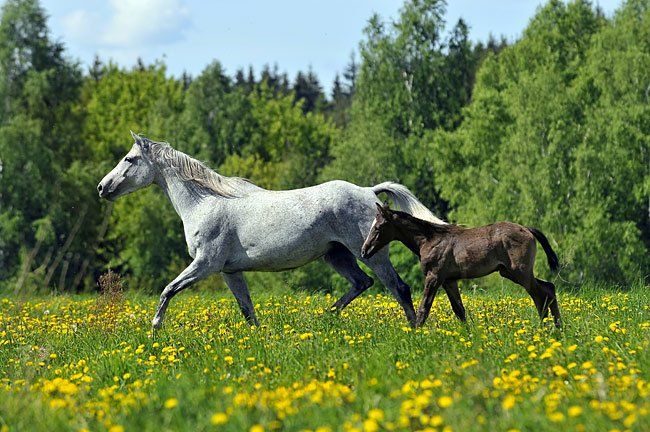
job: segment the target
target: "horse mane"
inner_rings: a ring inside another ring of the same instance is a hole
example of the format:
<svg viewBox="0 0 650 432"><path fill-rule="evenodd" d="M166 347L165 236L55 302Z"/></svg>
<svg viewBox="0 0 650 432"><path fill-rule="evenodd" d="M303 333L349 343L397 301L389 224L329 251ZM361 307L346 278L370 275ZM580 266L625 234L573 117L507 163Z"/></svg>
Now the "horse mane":
<svg viewBox="0 0 650 432"><path fill-rule="evenodd" d="M203 163L172 147L167 143L147 140L149 145L149 155L155 162L164 164L167 167L173 169L182 180L193 182L198 188L198 193L202 194L206 193L227 198L240 198L248 195L253 192L263 190L264 189L243 178L237 177L229 177L221 175L216 172Z"/></svg>

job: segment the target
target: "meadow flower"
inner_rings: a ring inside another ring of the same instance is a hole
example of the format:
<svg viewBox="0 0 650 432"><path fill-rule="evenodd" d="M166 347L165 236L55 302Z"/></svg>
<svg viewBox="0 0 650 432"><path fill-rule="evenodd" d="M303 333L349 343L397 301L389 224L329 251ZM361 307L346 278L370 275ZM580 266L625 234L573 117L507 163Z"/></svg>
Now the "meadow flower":
<svg viewBox="0 0 650 432"><path fill-rule="evenodd" d="M501 405L504 410L509 410L513 408L516 402L515 396L508 394L502 401Z"/></svg>
<svg viewBox="0 0 650 432"><path fill-rule="evenodd" d="M178 400L175 398L168 398L164 403L164 407L167 409L172 409L178 406Z"/></svg>
<svg viewBox="0 0 650 432"><path fill-rule="evenodd" d="M646 365L644 354L650 348L649 325L639 325L635 315L626 315L623 297L613 294L607 304L607 318L575 331L568 326L562 341L517 310L530 310L530 298L484 298L476 305L468 295L468 308L476 312L469 332L455 321L445 302L434 302L434 312L440 317L435 324L406 334L400 330L404 324L398 304L384 295L366 295L351 305L347 317L312 316L314 311L327 310L324 297L312 296L306 304L304 295L294 294L263 302L268 325L253 330L233 320L239 312L229 299L207 300L195 295L183 296L173 318L180 325L148 342L149 300L125 301L124 309L110 312L123 323L107 332L98 324L88 329L88 321L102 323L108 312L91 309L94 301L61 298L17 305L0 302L0 342L4 361L0 366L0 399L29 410L30 405L17 398L29 398L47 415L69 417L90 430L108 430L118 422L130 431L135 416L161 406L171 415L180 404L179 398L161 399L149 395L164 394L171 379L187 388L188 382L200 383L206 401L219 400L219 409L202 420L216 427L227 425L250 429L254 418L265 431L290 428L325 431L339 428L318 424L333 412L342 412L346 430L389 430L497 429L511 421L518 404L529 407L520 415L548 430L565 421L570 429L638 429L648 420L650 389L644 373ZM580 320L589 320L595 310L592 301L567 295L562 308ZM492 399L501 406L498 410L467 419L465 397L481 405ZM79 345L61 349L62 337L69 335L76 323ZM185 401L182 408L195 418L198 410L215 410L201 402L189 407ZM46 307L52 311L45 320L42 310ZM383 400L392 402L379 408L376 403ZM650 313L650 307L642 305L643 313ZM577 421L590 419L587 426ZM351 403L365 396L371 399Z"/></svg>
<svg viewBox="0 0 650 432"><path fill-rule="evenodd" d="M447 396L443 396L437 399L439 400L437 401L438 405L442 408L447 408L451 406L453 402L453 400L451 397Z"/></svg>
<svg viewBox="0 0 650 432"><path fill-rule="evenodd" d="M210 422L214 425L222 425L228 422L228 415L222 412L218 412L218 413L213 414L210 420Z"/></svg>
<svg viewBox="0 0 650 432"><path fill-rule="evenodd" d="M568 409L567 413L569 417L576 417L580 415L583 411L583 410L581 407L577 406L572 406Z"/></svg>

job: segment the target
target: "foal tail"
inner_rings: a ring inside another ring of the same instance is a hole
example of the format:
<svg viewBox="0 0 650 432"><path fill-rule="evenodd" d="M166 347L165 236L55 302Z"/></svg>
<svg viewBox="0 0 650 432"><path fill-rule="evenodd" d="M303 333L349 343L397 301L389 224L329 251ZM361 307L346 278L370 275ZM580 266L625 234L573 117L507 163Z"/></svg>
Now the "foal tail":
<svg viewBox="0 0 650 432"><path fill-rule="evenodd" d="M547 256L548 265L553 272L557 272L559 268L559 261L558 257L552 248L548 240L544 234L539 230L535 228L530 227L526 227L533 235L542 246Z"/></svg>
<svg viewBox="0 0 650 432"><path fill-rule="evenodd" d="M384 192L404 211L417 218L438 224L446 224L448 223L438 218L411 193L407 187L398 183L392 182L384 182L372 187L371 190L376 194Z"/></svg>

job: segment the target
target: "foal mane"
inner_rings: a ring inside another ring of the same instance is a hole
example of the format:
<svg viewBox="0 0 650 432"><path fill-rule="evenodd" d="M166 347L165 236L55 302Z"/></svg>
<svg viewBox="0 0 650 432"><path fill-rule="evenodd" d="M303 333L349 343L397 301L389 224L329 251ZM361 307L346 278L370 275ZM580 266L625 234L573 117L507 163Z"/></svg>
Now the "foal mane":
<svg viewBox="0 0 650 432"><path fill-rule="evenodd" d="M265 190L244 178L236 177L229 177L221 175L216 172L203 163L175 149L165 142L158 142L147 140L149 144L149 154L154 161L172 169L182 180L191 182L198 187L198 193L206 193L227 198L240 198L246 196L255 191Z"/></svg>
<svg viewBox="0 0 650 432"><path fill-rule="evenodd" d="M462 227L456 224L450 223L444 224L440 224L418 218L408 213L402 211L394 210L390 210L399 216L415 225L420 229L429 233L436 234L444 234L464 229Z"/></svg>

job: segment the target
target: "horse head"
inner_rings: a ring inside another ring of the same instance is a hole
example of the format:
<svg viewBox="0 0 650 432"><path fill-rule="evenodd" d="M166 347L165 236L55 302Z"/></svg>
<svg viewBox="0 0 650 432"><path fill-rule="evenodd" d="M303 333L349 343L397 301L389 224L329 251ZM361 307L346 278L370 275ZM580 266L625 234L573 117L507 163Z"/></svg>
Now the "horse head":
<svg viewBox="0 0 650 432"><path fill-rule="evenodd" d="M155 167L149 155L149 150L152 142L148 139L140 136L131 131L131 133L135 141L131 149L125 156L100 182L97 187L100 198L105 198L112 201L121 196L150 185L154 181L156 172Z"/></svg>

